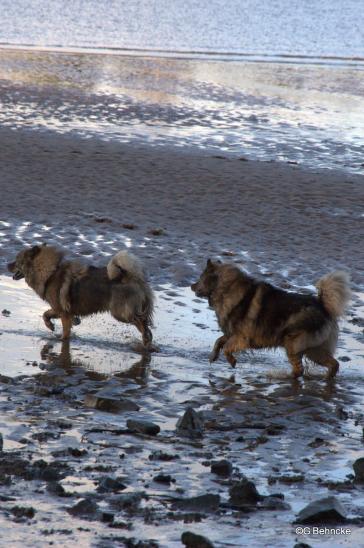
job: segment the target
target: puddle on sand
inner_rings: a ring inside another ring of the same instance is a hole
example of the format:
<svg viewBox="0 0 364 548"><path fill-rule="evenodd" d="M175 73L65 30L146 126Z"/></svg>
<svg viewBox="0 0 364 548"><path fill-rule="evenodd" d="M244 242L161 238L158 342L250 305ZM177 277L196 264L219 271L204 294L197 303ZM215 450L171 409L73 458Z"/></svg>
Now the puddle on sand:
<svg viewBox="0 0 364 548"><path fill-rule="evenodd" d="M3 127L47 129L62 133L74 133L86 138L94 136L123 143L144 143L156 147L168 145L183 148L191 147L226 155L243 156L263 160L286 161L312 166L339 169L361 173L363 151L362 64L357 60L356 66L320 66L292 63L226 62L207 60L84 54L0 49L0 75L1 85L0 122Z"/></svg>
<svg viewBox="0 0 364 548"><path fill-rule="evenodd" d="M157 293L155 340L161 351L148 356L140 354L139 336L131 327L120 325L106 314L83 320L70 343L63 343L46 330L40 317L46 306L22 283L1 276L0 310L10 310L10 315L0 315L1 374L13 377L13 382L0 383L0 431L3 435L5 455L35 463L40 459L56 465L64 492L53 489L42 475L31 479L15 472L11 483L2 486L4 500L0 514L1 537L14 546L24 543L45 546L52 542L58 546L105 546L123 542L119 538L153 539L165 547L179 547L181 532L189 530L208 536L217 546L292 546L296 538L292 524L296 513L307 503L324 496L336 495L352 516L364 515L364 488L346 481L355 459L363 456L363 328L348 321L344 323L338 354L342 360L339 376L332 383L327 383L320 368L311 369L302 381L290 381L288 364L281 353L259 353L240 357L236 371L221 360L212 366L208 362L208 353L218 333L214 316L205 302L196 301L189 289L163 287ZM235 479L242 473L254 481L261 494L283 493L290 509L244 513L221 506L217 512L188 513L171 509L172 499L208 493L220 494L222 504L228 500L230 481L211 474L210 461L227 458L233 465ZM138 404L139 411L108 413L84 407L84 395L105 388ZM189 404L204 414L204 438L191 440L175 436L176 422ZM298 540L330 547L360 544L363 530L360 525L350 525L351 537L305 537ZM151 420L161 426L161 433L155 437L139 436L123 431L127 418ZM87 521L69 514L66 509L85 497L91 498L100 511ZM127 487L119 493L97 489L101 480L106 476L116 478ZM37 511L33 520L16 520L10 509L16 505L31 506ZM123 506L120 495L142 493L142 499L130 507ZM168 485L155 482L152 478L161 473L170 475L174 481ZM163 451L169 460L150 458L155 451ZM355 307L355 316L362 316L362 304Z"/></svg>
<svg viewBox="0 0 364 548"><path fill-rule="evenodd" d="M3 357L2 373L11 376L31 373L31 367L39 362L43 354L47 354L51 349L62 354L64 365L71 357L67 358L65 348L60 339L61 331L60 321L55 321L56 329L55 334L48 331L43 322L42 315L47 307L26 284L24 280L14 281L10 277L0 276L0 311L4 311L0 318L0 350ZM202 359L217 337L218 329L213 313L204 302L190 302L195 298L189 288L179 288L172 290L170 286L160 286L163 290L156 292L156 304L154 337L160 351L158 355L163 360L173 355L174 359L181 360L194 356ZM82 366L90 370L107 375L122 372L129 369L132 363L140 361L140 338L136 329L128 325L119 323L107 314L82 319L81 325L73 328L73 335L70 345L72 352L72 361L80 361Z"/></svg>

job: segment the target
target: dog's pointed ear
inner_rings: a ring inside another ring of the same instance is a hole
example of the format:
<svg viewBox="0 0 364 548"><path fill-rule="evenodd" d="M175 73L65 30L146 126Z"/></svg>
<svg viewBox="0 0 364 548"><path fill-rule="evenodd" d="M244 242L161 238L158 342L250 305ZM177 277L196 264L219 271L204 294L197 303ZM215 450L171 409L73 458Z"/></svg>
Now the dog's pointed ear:
<svg viewBox="0 0 364 548"><path fill-rule="evenodd" d="M41 247L37 245L33 246L30 250L30 254L33 259L41 250Z"/></svg>
<svg viewBox="0 0 364 548"><path fill-rule="evenodd" d="M206 269L209 270L214 270L215 267L218 262L219 264L219 261L213 262L215 261L213 261L209 258L207 261L206 265Z"/></svg>
<svg viewBox="0 0 364 548"><path fill-rule="evenodd" d="M128 273L126 269L123 268L118 265L116 265L118 269L119 273L118 275L114 280L115 282L115 280L119 281L123 279L127 274Z"/></svg>

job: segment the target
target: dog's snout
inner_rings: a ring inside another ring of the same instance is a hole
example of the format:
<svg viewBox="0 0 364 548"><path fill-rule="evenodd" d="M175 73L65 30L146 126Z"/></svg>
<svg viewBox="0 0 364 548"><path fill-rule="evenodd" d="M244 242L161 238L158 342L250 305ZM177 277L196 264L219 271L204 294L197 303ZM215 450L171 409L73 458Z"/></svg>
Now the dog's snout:
<svg viewBox="0 0 364 548"><path fill-rule="evenodd" d="M197 283L192 283L190 287L193 292L194 290L195 292L196 288Z"/></svg>
<svg viewBox="0 0 364 548"><path fill-rule="evenodd" d="M7 266L8 271L12 273L14 272L15 268L15 262L11 262L13 263L8 263Z"/></svg>

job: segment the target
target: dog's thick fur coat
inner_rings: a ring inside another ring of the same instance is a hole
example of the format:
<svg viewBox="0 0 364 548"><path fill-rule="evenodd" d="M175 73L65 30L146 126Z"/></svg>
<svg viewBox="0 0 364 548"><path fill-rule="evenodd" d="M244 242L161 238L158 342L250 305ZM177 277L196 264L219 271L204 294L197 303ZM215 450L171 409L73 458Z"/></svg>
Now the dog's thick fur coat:
<svg viewBox="0 0 364 548"><path fill-rule="evenodd" d="M318 296L287 292L268 283L256 280L233 265L208 260L206 267L198 281L190 286L198 297L206 297L217 316L218 322L223 334L216 342L209 361L217 360L222 347L226 358L233 367L236 363L234 352L251 349L284 347L293 369L293 377L300 377L303 373L302 360L304 356L315 363L327 367L329 376L335 376L340 366L334 356L338 335L337 319L343 314L350 298L349 277L345 272L334 272L320 279L317 284Z"/></svg>
<svg viewBox="0 0 364 548"><path fill-rule="evenodd" d="M69 338L74 318L109 311L114 318L122 322L134 324L142 335L144 346L150 347L152 340L151 328L153 312L153 293L146 280L141 264L137 258L125 251L120 251L109 262L107 266L99 268L89 265L84 265L76 261L68 261L64 259L64 252L54 246L42 245L24 249L17 256L14 262L8 265L8 270L12 273L14 279L25 278L26 283L43 299L52 307L43 314L44 322L49 329L54 330L52 319L60 318L63 326L63 339Z"/></svg>

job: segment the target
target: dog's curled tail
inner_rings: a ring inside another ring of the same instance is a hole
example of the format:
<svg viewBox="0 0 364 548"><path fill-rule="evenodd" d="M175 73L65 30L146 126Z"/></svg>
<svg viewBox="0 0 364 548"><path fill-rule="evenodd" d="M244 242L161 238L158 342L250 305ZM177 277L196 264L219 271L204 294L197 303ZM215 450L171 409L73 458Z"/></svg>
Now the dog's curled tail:
<svg viewBox="0 0 364 548"><path fill-rule="evenodd" d="M126 251L120 251L112 257L107 266L107 270L108 276L110 280L114 280L118 279L123 272L126 272L134 277L144 281L145 277L141 261L135 256L131 254Z"/></svg>
<svg viewBox="0 0 364 548"><path fill-rule="evenodd" d="M144 281L145 277L143 267L141 261L136 257L130 253L126 251L119 251L109 262L107 266L107 274L111 280L117 280L123 272L127 272L136 278Z"/></svg>
<svg viewBox="0 0 364 548"><path fill-rule="evenodd" d="M135 317L140 317L145 321L150 328L153 324L154 297L152 290L147 282L141 261L135 256L125 251L121 251L112 257L107 266L108 279L116 281L119 279L122 281L123 277L126 273L136 281L139 288L137 300L134 303L133 309Z"/></svg>
<svg viewBox="0 0 364 548"><path fill-rule="evenodd" d="M333 318L337 318L343 315L345 311L351 296L350 283L350 277L345 271L335 271L321 278L316 284L318 291L318 296L325 308Z"/></svg>

